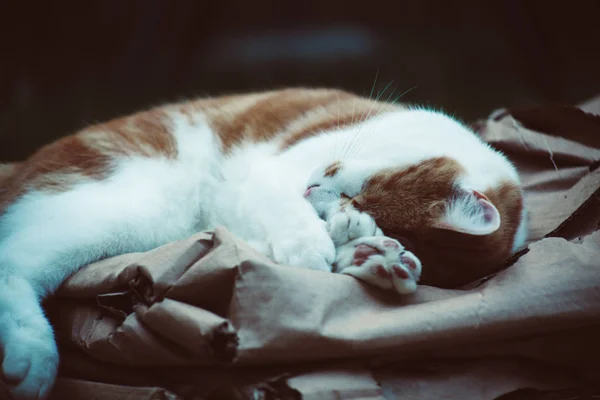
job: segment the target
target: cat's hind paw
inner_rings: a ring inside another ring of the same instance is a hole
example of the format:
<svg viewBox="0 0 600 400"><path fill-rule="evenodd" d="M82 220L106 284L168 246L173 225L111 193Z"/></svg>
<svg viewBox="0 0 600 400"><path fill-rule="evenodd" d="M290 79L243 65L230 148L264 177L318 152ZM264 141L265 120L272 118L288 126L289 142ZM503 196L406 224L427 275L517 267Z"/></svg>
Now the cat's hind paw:
<svg viewBox="0 0 600 400"><path fill-rule="evenodd" d="M415 293L421 273L421 262L414 254L406 250L397 240L381 236L375 237L363 237L352 241L338 248L337 252L336 261L334 265L336 272L347 274L367 283L384 289L393 290L400 294Z"/></svg>
<svg viewBox="0 0 600 400"><path fill-rule="evenodd" d="M17 400L39 400L46 399L49 395L55 380L58 364L58 353L54 342L45 338L32 336L30 331L30 335L24 334L14 337L5 344L5 352L2 367L2 373L10 387L13 397Z"/></svg>

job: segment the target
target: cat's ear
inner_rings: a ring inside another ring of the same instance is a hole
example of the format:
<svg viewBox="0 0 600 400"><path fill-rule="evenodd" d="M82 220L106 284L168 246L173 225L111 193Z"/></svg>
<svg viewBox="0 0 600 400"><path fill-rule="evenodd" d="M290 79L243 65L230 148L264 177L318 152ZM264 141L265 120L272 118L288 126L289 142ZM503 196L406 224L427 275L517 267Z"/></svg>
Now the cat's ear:
<svg viewBox="0 0 600 400"><path fill-rule="evenodd" d="M485 195L480 192L470 189L461 188L457 190L452 198L448 200L443 215L434 225L434 227L474 235L487 235L496 231L500 226L501 219L499 211Z"/></svg>

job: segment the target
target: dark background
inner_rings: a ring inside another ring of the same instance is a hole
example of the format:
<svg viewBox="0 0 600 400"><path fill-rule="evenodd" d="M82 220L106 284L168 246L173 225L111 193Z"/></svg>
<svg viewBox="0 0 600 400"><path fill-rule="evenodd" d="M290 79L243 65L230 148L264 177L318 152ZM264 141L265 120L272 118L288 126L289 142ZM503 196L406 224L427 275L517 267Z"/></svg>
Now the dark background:
<svg viewBox="0 0 600 400"><path fill-rule="evenodd" d="M402 100L435 106L469 121L486 116L496 108L547 103L576 104L600 92L600 1L411 1L337 0L307 1L272 0L232 1L148 0L140 1L83 1L73 3L0 1L0 161L21 160L42 144L86 125L160 103L193 97L287 86L334 86L368 95L375 81L376 92L391 84L381 98L393 98L407 91Z"/></svg>

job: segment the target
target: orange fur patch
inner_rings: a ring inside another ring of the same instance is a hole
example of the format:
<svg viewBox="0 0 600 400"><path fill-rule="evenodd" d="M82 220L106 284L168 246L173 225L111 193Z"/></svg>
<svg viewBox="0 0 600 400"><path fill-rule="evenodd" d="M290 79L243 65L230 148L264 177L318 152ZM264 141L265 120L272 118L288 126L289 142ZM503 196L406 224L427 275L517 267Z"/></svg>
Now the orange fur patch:
<svg viewBox="0 0 600 400"><path fill-rule="evenodd" d="M264 142L277 138L281 140L281 150L286 149L305 139L331 129L336 129L359 123L384 112L399 108L401 106L388 104L367 99L340 90L328 89L313 89L293 88L289 89L246 95L236 95L213 99L204 99L178 106L173 108L191 120L194 113L201 112L205 115L208 122L220 139L222 148L225 153L244 142Z"/></svg>
<svg viewBox="0 0 600 400"><path fill-rule="evenodd" d="M230 96L227 102L209 100L197 102L195 106L202 110L206 116L208 122L220 139L223 151L228 152L234 147L244 142L261 142L270 140L279 134L292 122L319 104L335 95L335 91L325 90L317 90L287 89L285 90L268 92L251 95Z"/></svg>
<svg viewBox="0 0 600 400"><path fill-rule="evenodd" d="M398 170L394 169L385 170L374 175L366 182L362 192L355 200L358 208L372 215L383 230L392 231L400 226L404 230L415 230L430 224L443 213L443 202L451 196L455 180L462 171L462 167L454 160L442 157L425 160L405 169Z"/></svg>
<svg viewBox="0 0 600 400"><path fill-rule="evenodd" d="M13 163L7 164L9 163L5 164L0 164L0 187L4 186L4 181L5 183L8 179L8 178L15 174L17 169L20 164L18 163Z"/></svg>
<svg viewBox="0 0 600 400"><path fill-rule="evenodd" d="M337 161L327 167L324 171L324 176L327 177L332 177L336 175L338 173L342 166L341 162Z"/></svg>
<svg viewBox="0 0 600 400"><path fill-rule="evenodd" d="M173 160L177 155L176 143L171 131L170 121L165 112L159 109L155 109L112 120L108 122L89 127L77 135L89 146L104 155L133 154L146 157L165 157Z"/></svg>
<svg viewBox="0 0 600 400"><path fill-rule="evenodd" d="M287 132L283 133L285 138L281 147L283 149L288 148L306 139L326 131L336 130L355 125L386 112L400 109L402 106L389 104L359 97L343 92L335 92L335 96L316 104L313 110L305 114L288 126Z"/></svg>
<svg viewBox="0 0 600 400"><path fill-rule="evenodd" d="M110 170L111 161L117 157L125 155L136 155L146 157L160 156L170 158L176 157L176 143L170 132L167 118L161 110L151 110L90 127L74 135L64 137L40 149L3 181L3 189L0 193L0 212L10 203L28 190L39 190L62 191L66 190L76 183L86 179L98 180L105 178Z"/></svg>

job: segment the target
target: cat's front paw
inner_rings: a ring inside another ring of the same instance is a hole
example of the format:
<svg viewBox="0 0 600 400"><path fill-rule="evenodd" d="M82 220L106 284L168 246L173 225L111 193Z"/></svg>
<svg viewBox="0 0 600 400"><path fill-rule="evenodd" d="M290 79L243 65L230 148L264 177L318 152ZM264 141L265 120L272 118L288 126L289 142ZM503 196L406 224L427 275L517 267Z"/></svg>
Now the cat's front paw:
<svg viewBox="0 0 600 400"><path fill-rule="evenodd" d="M383 236L383 232L377 226L374 219L370 215L359 211L350 205L333 213L327 220L327 229L336 247L341 246L355 239L364 237Z"/></svg>
<svg viewBox="0 0 600 400"><path fill-rule="evenodd" d="M56 377L59 358L57 349L53 338L33 332L14 334L4 345L4 359L2 365L2 373L10 387L12 394L16 400L39 400L46 399L49 395Z"/></svg>
<svg viewBox="0 0 600 400"><path fill-rule="evenodd" d="M392 289L401 294L415 293L421 273L421 263L415 255L408 251L396 240L382 236L376 237L363 237L352 241L338 248L335 265L336 272L347 274L365 282L384 289Z"/></svg>
<svg viewBox="0 0 600 400"><path fill-rule="evenodd" d="M317 229L300 231L295 231L293 235L279 237L272 241L271 249L272 257L276 262L285 265L300 267L330 272L335 259L336 251L334 244L328 233L322 224ZM324 222L319 220L320 224Z"/></svg>

